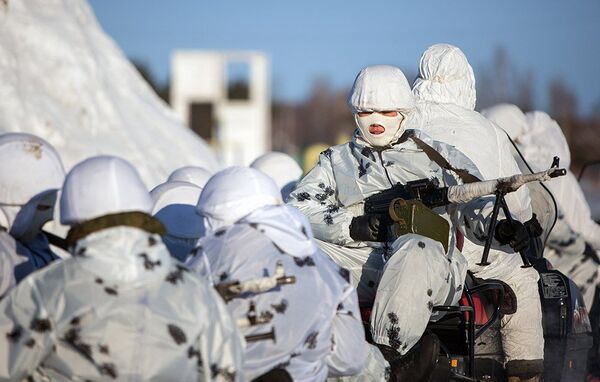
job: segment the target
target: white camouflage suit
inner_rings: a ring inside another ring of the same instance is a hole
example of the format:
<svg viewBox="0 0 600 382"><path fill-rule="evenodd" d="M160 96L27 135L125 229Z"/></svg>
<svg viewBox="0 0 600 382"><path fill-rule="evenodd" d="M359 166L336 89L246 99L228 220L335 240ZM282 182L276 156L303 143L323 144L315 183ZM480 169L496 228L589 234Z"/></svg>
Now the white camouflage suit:
<svg viewBox="0 0 600 382"><path fill-rule="evenodd" d="M582 190L573 174L569 169L571 158L569 146L559 125L547 113L540 111L529 112L525 114L515 105L499 104L485 111L486 115L507 131L516 143L521 154L533 171L538 171L551 163L554 156L559 156L561 167L568 169L566 176L550 180L545 184L552 194L558 207L557 220L546 244L545 256L555 268L561 271L575 282L583 295L587 308L591 308L596 287L600 280L600 266L589 256L583 256L585 250L598 253L600 249L600 227L591 217L591 212ZM516 129L507 128L515 125L521 127Z"/></svg>
<svg viewBox="0 0 600 382"><path fill-rule="evenodd" d="M371 318L371 332L376 343L387 345L404 354L418 341L432 315L433 306L455 304L461 296L467 261L455 247L454 228L450 229L449 250L446 254L440 242L415 234L403 235L392 243L356 242L350 237L349 228L353 217L363 214L363 200L398 183L405 184L410 181L424 179L438 180L440 187L460 183L456 175L443 169L434 162L410 139L399 141L388 147L375 149L368 144L357 130L351 142L332 147L321 154L319 163L300 181L289 202L307 215L321 247L337 263L351 270L352 283L357 286L360 303L366 305L374 303ZM364 68L357 78L349 101L354 110L399 110L404 105L409 105L401 111L410 117L414 105L408 84L400 69L386 66ZM483 206L487 212L491 201L485 197L469 203L435 210L453 223L462 222L464 218L473 222L469 234L481 235L486 218L479 213ZM449 145L433 141L424 134L413 132L438 151L456 168L466 169L471 173L478 174L477 170L465 156Z"/></svg>
<svg viewBox="0 0 600 382"><path fill-rule="evenodd" d="M420 60L419 73L412 90L418 99L414 128L420 128L434 139L450 144L468 156L479 169L484 180L496 179L522 173L509 149L512 145L503 131L474 110L476 102L475 77L472 69L463 53L457 47L446 44L436 44L426 50ZM501 333L505 360L543 360L544 345L541 307L537 283L539 276L534 268L521 268L522 258L508 246L490 249L489 257L490 265L483 267L475 264L480 262L483 250L482 242L470 240L467 236L462 251L468 262L469 270L477 277L485 279L498 279L509 285L517 297L517 312L502 318ZM531 202L527 186L505 196L513 218L523 223L532 218ZM549 168L551 160L543 170Z"/></svg>
<svg viewBox="0 0 600 382"><path fill-rule="evenodd" d="M315 246L309 223L303 215L290 206L281 205L280 191L271 180L259 171L248 168L234 167L216 174L207 184L199 200L199 209L209 227L207 236L199 240L198 249L187 261L191 268L208 278L216 285L233 281L246 282L274 275L278 263L282 265L286 276L295 276L295 282L269 289L261 293L246 293L227 302L228 309L242 327L241 332L246 336L274 331L276 340L267 339L246 344L244 370L245 378L250 381L276 368L285 369L295 381L323 381L328 377L351 375L361 372L369 347L365 340L355 289L350 284L348 271L335 264ZM244 323L252 305L257 315L272 317L267 323L250 326ZM372 373L365 380L384 380L384 368L364 371ZM379 365L383 365L383 358L377 349L380 360Z"/></svg>
<svg viewBox="0 0 600 382"><path fill-rule="evenodd" d="M224 305L209 283L195 275L171 257L157 232L161 224L148 215L152 206L152 201L138 175L125 161L114 157L95 157L76 165L67 177L61 200L61 221L66 224L76 224L69 233L72 257L54 263L26 278L0 301L0 380L105 381L243 381L241 339ZM72 236L73 229L77 228L82 235ZM111 190L107 188L116 184L122 185ZM108 220L101 222L108 214L113 216ZM123 179L132 174L136 179ZM120 212L118 221L114 216Z"/></svg>

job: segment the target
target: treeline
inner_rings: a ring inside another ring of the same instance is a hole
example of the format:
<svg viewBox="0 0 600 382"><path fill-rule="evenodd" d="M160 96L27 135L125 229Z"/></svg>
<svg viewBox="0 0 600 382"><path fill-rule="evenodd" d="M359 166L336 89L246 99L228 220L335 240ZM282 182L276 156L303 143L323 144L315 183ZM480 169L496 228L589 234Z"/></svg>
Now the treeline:
<svg viewBox="0 0 600 382"><path fill-rule="evenodd" d="M561 78L554 79L547 85L548 108L536 104L535 84L536 78L532 70L521 70L511 62L505 49L498 48L489 62L474 66L477 80L477 106L478 110L503 102L516 104L525 112L538 109L548 112L561 125L571 149L573 167L578 170L584 162L600 159L600 104L595 112L585 116L579 113L577 98L567 83ZM349 89L333 88L325 79L316 79L309 94L303 102L293 103L281 102L275 99L272 106L272 142L274 150L295 154L302 152L304 148L315 143L334 144L350 136L354 126L353 118L346 105L346 99ZM142 75L165 102L169 103L169 82L158 83L147 65L137 60L131 60ZM414 70L405 71L410 82L415 77ZM235 83L235 92L243 92L243 84Z"/></svg>

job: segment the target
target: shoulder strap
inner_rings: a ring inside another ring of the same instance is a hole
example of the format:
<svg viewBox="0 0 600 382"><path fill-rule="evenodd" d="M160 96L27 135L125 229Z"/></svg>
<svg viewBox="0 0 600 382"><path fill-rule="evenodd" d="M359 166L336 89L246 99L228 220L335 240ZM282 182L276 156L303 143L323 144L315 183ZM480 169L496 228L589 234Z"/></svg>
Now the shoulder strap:
<svg viewBox="0 0 600 382"><path fill-rule="evenodd" d="M434 162L444 169L452 171L458 175L461 180L465 183L471 183L480 181L479 178L471 174L465 169L458 169L454 167L438 152L432 147L422 140L414 135L409 136L415 143L419 149L423 150L430 160Z"/></svg>

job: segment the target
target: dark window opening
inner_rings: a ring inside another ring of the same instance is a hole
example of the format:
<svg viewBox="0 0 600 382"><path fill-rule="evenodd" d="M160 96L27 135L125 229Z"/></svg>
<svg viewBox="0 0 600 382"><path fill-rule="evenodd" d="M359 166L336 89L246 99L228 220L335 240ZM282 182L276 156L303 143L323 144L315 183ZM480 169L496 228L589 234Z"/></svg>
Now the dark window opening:
<svg viewBox="0 0 600 382"><path fill-rule="evenodd" d="M249 87L250 81L250 68L248 63L244 62L234 62L236 61L227 63L227 96L229 100L250 100L250 91Z"/></svg>
<svg viewBox="0 0 600 382"><path fill-rule="evenodd" d="M202 138L208 141L212 139L214 122L213 107L213 103L190 103L189 122L189 127Z"/></svg>

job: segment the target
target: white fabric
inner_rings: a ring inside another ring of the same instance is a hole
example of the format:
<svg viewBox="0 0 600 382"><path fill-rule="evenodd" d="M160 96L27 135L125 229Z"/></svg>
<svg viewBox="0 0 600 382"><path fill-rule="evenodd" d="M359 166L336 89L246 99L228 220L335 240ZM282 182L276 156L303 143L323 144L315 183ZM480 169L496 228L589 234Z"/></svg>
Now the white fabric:
<svg viewBox="0 0 600 382"><path fill-rule="evenodd" d="M542 242L546 241L551 233L558 215L558 211L554 197L548 189L546 184L539 182L533 182L525 184L530 194L532 214L534 213L543 230L542 234L540 237ZM508 140L509 138L511 153L523 174L533 174L533 169L528 164L518 149L517 145L506 134Z"/></svg>
<svg viewBox="0 0 600 382"><path fill-rule="evenodd" d="M389 380L391 369L380 350L374 345L368 343L368 354L364 364L363 369L360 373L353 376L335 377L329 377L326 382L362 382L385 381Z"/></svg>
<svg viewBox="0 0 600 382"><path fill-rule="evenodd" d="M540 171L550 166L555 156L560 157L560 167L568 169L571 163L571 153L565 136L557 122L550 117L547 113L540 111L533 111L525 114L527 125L527 129L525 133L521 135L518 141L522 153L529 165L533 167L535 171Z"/></svg>
<svg viewBox="0 0 600 382"><path fill-rule="evenodd" d="M167 232L163 239L173 257L183 262L195 246L196 242L205 232L203 220L196 209L196 205L198 201L202 189L194 184L180 181L169 181L154 188L150 193L154 203L152 211L152 215L162 223L165 227Z"/></svg>
<svg viewBox="0 0 600 382"><path fill-rule="evenodd" d="M414 100L408 82L400 68L384 65L364 67L358 75L355 80L347 102L355 115L355 120L363 140L372 147L381 147L388 146L399 138L403 131L402 127L406 121L407 116L415 109ZM398 117L388 117L375 113L365 117L359 117L356 113L361 112L398 111ZM385 131L380 134L371 134L368 127L374 123L384 127Z"/></svg>
<svg viewBox="0 0 600 382"><path fill-rule="evenodd" d="M9 205L22 205L41 192L60 189L64 179L64 170L59 156L55 149L46 141L33 135L22 133L8 133L0 135L0 204Z"/></svg>
<svg viewBox="0 0 600 382"><path fill-rule="evenodd" d="M402 127L405 122L405 116L398 112L396 116L386 116L376 112L374 112L366 116L354 115L356 124L360 132L361 136L366 142L373 147L383 147L398 140L404 130ZM371 126L375 126L384 129L384 131L378 134L373 134L369 131Z"/></svg>
<svg viewBox="0 0 600 382"><path fill-rule="evenodd" d="M591 211L584 194L577 180L572 172L568 171L566 176L547 182L548 187L554 196L564 215L564 219L574 231L578 233L596 250L600 250L600 226L592 218Z"/></svg>
<svg viewBox="0 0 600 382"><path fill-rule="evenodd" d="M19 241L4 231L0 230L0 298L9 290L31 273L46 266L59 257L50 249L48 239L44 234L40 233L26 243Z"/></svg>
<svg viewBox="0 0 600 382"><path fill-rule="evenodd" d="M318 248L315 243L310 225L305 216L301 214L298 210L292 207L283 205L285 206L267 206L259 209L242 218L239 222L246 224L260 224L262 232L269 237L271 241L286 253L292 256L300 257L304 256L308 253L315 253Z"/></svg>
<svg viewBox="0 0 600 382"><path fill-rule="evenodd" d="M448 200L452 203L462 203L467 202L477 197L490 195L499 190L503 190L509 193L509 194L518 190L524 185L533 182L544 182L552 180L554 175L562 169L551 169L530 174L519 174L501 178L453 186L448 187Z"/></svg>
<svg viewBox="0 0 600 382"><path fill-rule="evenodd" d="M420 337L431 313L422 309L405 309L406 305L421 304L419 299L411 297L400 304L385 301L385 297L375 297L381 277L385 277L384 257L400 259L406 257L400 253L401 244L395 247L398 252L379 243L354 242L349 235L349 225L355 213L353 205L360 204L366 197L387 189L396 184L421 179L437 179L441 187L456 184L460 181L455 174L445 171L433 162L409 139L397 143L390 148L376 151L360 144L356 136L352 142L332 147L321 154L319 164L305 176L291 195L291 204L307 215L321 247L334 261L350 270L353 284L357 286L361 304L371 304L375 299L382 307L387 304L398 311L380 310L371 318L372 330L385 345L390 342L382 334L396 325L386 315L393 312L405 326L390 346L398 345L397 350L404 353L414 344L414 339ZM454 250L454 227L450 233L449 253L445 253L440 245L428 245L426 251L432 259L432 268L402 269L406 272L425 278L429 275L443 275L443 283L435 283L440 286L439 295L445 297L434 300L455 302L458 286L463 282L466 271L466 262L460 252ZM437 212L449 218L463 230L472 235L482 237L491 205L491 198L483 198L447 209L439 208ZM451 146L432 140L423 133L415 131L415 135L433 147L455 167L466 169L476 176L481 176L472 163L462 154ZM397 281L392 290L403 289L413 291L415 296L428 292L424 284L411 285L412 276L394 273L387 276ZM420 250L419 241L425 241L415 234L403 239L406 246ZM462 217L467 215L479 223L466 226ZM452 281L453 288L448 287L445 280L448 275ZM394 292L385 295L391 300L395 299Z"/></svg>
<svg viewBox="0 0 600 382"><path fill-rule="evenodd" d="M286 154L278 152L270 152L259 157L252 162L250 167L261 171L271 177L281 191L282 197L285 201L293 189L302 175L303 171L295 160L290 156Z"/></svg>
<svg viewBox="0 0 600 382"><path fill-rule="evenodd" d="M19 248L18 242L10 235L6 231L0 230L0 299L11 289L25 276L35 270L32 263L29 260L28 256L18 252Z"/></svg>
<svg viewBox="0 0 600 382"><path fill-rule="evenodd" d="M564 255L571 256L579 260L585 249L585 239L578 233L573 230L566 221L565 218L564 213L559 209L556 223L546 243L547 247L552 249L560 255Z"/></svg>
<svg viewBox="0 0 600 382"><path fill-rule="evenodd" d="M212 232L221 227L230 225L257 209L264 206L281 204L282 200L280 192L273 180L260 171L252 168L234 166L216 173L208 182L202 191L196 208L204 218L204 222L207 232Z"/></svg>
<svg viewBox="0 0 600 382"><path fill-rule="evenodd" d="M284 368L292 377L294 381L322 381L328 376L339 376L356 374L360 371L367 355L367 349L355 291L346 279L348 273L333 263L312 243L312 234L306 218L289 206L276 206L272 205L256 209L249 215L235 224L226 226L201 239L196 253L188 259L188 264L199 273L211 279L215 284L237 281L244 283L274 275L280 263L286 276L295 276L295 283L280 286L265 293L256 294L248 293L229 301L227 305L233 317L244 323L243 335L250 335L268 332L274 327L276 343L270 340L247 343L244 368L246 380L251 380L276 367ZM255 303L257 315L273 315L270 323L248 326L246 317L249 311L250 302ZM262 192L245 183L238 187L250 194ZM230 197L237 197L238 193L226 187L222 193Z"/></svg>
<svg viewBox="0 0 600 382"><path fill-rule="evenodd" d="M499 104L492 107L482 110L481 114L486 118L494 123L505 131L514 142L519 142L520 137L529 129L525 115L516 105L508 104Z"/></svg>
<svg viewBox="0 0 600 382"><path fill-rule="evenodd" d="M552 193L564 217L565 221L573 231L578 233L597 250L600 250L600 226L592 219L589 205L575 177L568 169L570 162L570 151L566 140L558 124L544 112L537 111L528 113L524 118L528 123L527 128L519 137L517 143L520 151L524 158L534 171L539 171L550 165L554 156L560 156L560 167L568 168L566 176L553 179L544 183Z"/></svg>
<svg viewBox="0 0 600 382"><path fill-rule="evenodd" d="M366 67L360 71L355 80L348 99L348 105L354 113L361 111L399 111L405 113L410 113L414 108L414 100L407 80L402 71L397 67L386 65L378 65Z"/></svg>
<svg viewBox="0 0 600 382"><path fill-rule="evenodd" d="M457 105L447 103L441 104L425 101L419 101L416 106L418 111L408 123L407 128L416 128L422 130L434 139L446 143L455 147L473 161L482 174L482 180L488 180L520 174L520 169L511 152L511 144L505 133L476 112ZM506 200L513 216L522 222L531 219L531 202L527 188L522 188L516 192L507 195Z"/></svg>
<svg viewBox="0 0 600 382"><path fill-rule="evenodd" d="M73 250L73 257L56 263L30 276L9 293L0 303L0 332L15 335L0 337L0 379L21 380L31 375L36 380L66 381L71 380L218 381L243 381L241 345L239 335L222 302L208 283L197 277L176 261L172 261L159 236L131 227L115 227L93 233L78 242Z"/></svg>
<svg viewBox="0 0 600 382"><path fill-rule="evenodd" d="M421 58L418 77L412 90L418 99L418 112L412 122L435 139L454 146L473 161L487 182L450 187L447 198L451 201L467 201L478 195L488 194L496 189L498 183L494 179L505 178L504 183L514 182L519 183L521 171L512 154L512 144L503 132L474 110L476 102L476 94L474 73L465 56L456 46L438 44L428 48ZM467 234L464 241L463 252L471 271L478 277L499 279L507 283L517 294L518 308L517 313L503 318L501 330L505 361L543 359L544 344L540 302L537 293L537 272L520 268L521 262L520 256L507 246L490 248L489 259L491 264L485 267L475 265L480 262L485 236L471 236ZM528 187L522 187L515 192L507 194L505 198L512 216L523 223L532 217L531 199ZM462 216L465 223L479 226L482 231L486 225L480 220L467 214ZM472 190L459 196L458 190L467 191Z"/></svg>
<svg viewBox="0 0 600 382"><path fill-rule="evenodd" d="M474 110L476 102L475 79L473 71L462 51L457 47L447 44L435 44L427 49L421 57L419 67L419 74L413 86L413 92L419 99L432 102L455 104L469 110Z"/></svg>
<svg viewBox="0 0 600 382"><path fill-rule="evenodd" d="M202 189L194 184L183 182L171 181L158 186L149 193L153 199L154 203L152 210L152 215L162 222L167 230L167 233L180 238L198 238L202 235L204 231L202 219L195 208L198 202Z"/></svg>
<svg viewBox="0 0 600 382"><path fill-rule="evenodd" d="M371 333L375 342L389 346L404 354L414 346L421 337L429 321L441 317L432 311L433 307L439 305L456 305L461 298L464 279L466 274L466 262L456 247L451 247L447 255L440 242L415 234L409 234L399 237L392 245L391 250L393 254L386 263L383 269L383 274L379 282L371 316Z"/></svg>
<svg viewBox="0 0 600 382"><path fill-rule="evenodd" d="M167 182L178 181L182 181L191 183L196 185L201 188L203 188L208 180L212 175L210 171L202 167L192 166L186 166L176 170L172 172L168 178Z"/></svg>
<svg viewBox="0 0 600 382"><path fill-rule="evenodd" d="M9 231L12 236L21 241L32 241L47 221L52 220L57 191L62 185L64 178L64 171L60 158L52 146L42 139L29 134L18 133L0 134L0 224Z"/></svg>
<svg viewBox="0 0 600 382"><path fill-rule="evenodd" d="M85 160L74 167L67 175L63 188L60 202L61 220L62 224L70 225L109 214L132 211L150 213L153 205L152 200L144 184L135 169L127 162L121 158L110 156L97 156Z"/></svg>

